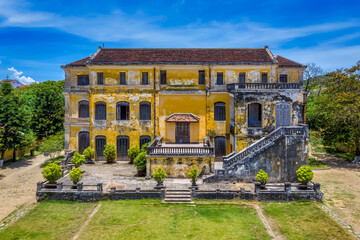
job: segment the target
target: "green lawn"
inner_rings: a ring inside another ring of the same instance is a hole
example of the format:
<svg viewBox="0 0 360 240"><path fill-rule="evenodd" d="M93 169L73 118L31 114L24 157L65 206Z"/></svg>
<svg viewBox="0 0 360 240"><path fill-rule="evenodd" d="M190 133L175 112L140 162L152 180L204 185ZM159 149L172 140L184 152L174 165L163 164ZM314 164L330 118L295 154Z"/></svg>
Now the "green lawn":
<svg viewBox="0 0 360 240"><path fill-rule="evenodd" d="M255 209L242 204L219 204L213 201L209 202L202 201L193 206L182 204L163 204L158 201L140 200L142 201L112 201L102 202L102 206L83 233L79 239L270 239L257 214Z"/></svg>
<svg viewBox="0 0 360 240"><path fill-rule="evenodd" d="M295 240L306 239L325 239L329 240L333 239L335 240L339 239L343 240L350 239L355 239L352 235L320 209L320 205L319 203L304 201L287 203L269 202L263 202L262 204L266 217L270 218L271 222L274 222L279 233L289 239Z"/></svg>
<svg viewBox="0 0 360 240"><path fill-rule="evenodd" d="M95 204L83 203L78 203L62 201L45 201L39 204L27 214L15 223L0 232L0 239L8 240L19 239L53 240L62 239L70 239L77 231L91 212L95 206Z"/></svg>
<svg viewBox="0 0 360 240"><path fill-rule="evenodd" d="M99 239L103 240L112 239L251 239L271 239L253 206L254 202L237 200L231 201L196 201L194 205L184 204L164 204L157 200L125 200L121 201L102 201L100 207L78 239ZM0 232L0 239L72 239L95 207L97 203L77 203L61 201L45 201L39 204L22 218ZM320 204L313 202L294 202L290 203L268 202L259 203L276 234L279 233L287 239L354 239L346 230L328 216L319 208Z"/></svg>

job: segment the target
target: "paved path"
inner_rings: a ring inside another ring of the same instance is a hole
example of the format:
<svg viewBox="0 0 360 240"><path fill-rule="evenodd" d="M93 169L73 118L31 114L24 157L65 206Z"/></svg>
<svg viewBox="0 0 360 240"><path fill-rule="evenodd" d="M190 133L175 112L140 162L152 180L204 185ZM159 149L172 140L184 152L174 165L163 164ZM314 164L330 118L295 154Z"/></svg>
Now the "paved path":
<svg viewBox="0 0 360 240"><path fill-rule="evenodd" d="M0 168L0 221L20 206L23 205L34 203L36 199L36 182L43 180L41 172L40 164L44 162L46 159L42 154L37 156L26 160L15 162L3 168Z"/></svg>

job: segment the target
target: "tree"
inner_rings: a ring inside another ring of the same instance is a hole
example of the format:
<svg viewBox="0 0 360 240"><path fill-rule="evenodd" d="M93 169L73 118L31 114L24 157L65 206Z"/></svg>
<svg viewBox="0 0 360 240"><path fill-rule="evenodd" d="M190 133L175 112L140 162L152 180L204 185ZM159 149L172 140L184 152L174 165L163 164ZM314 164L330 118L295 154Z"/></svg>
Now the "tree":
<svg viewBox="0 0 360 240"><path fill-rule="evenodd" d="M36 84L32 84L28 87L21 88L16 90L16 93L19 97L23 110L28 113L31 118L30 126L33 131L38 139L46 138L62 130L63 130L64 114L64 105L65 107L64 97L62 93L64 90L64 80L60 81L48 81Z"/></svg>
<svg viewBox="0 0 360 240"><path fill-rule="evenodd" d="M338 146L344 146L354 152L356 156L360 156L360 60L355 66L349 69L342 69L326 74L326 78L324 82L324 88L320 95L314 98L312 102L313 108L309 108L310 112L309 112L311 124L315 125L316 128L323 129L324 135L324 139L327 145Z"/></svg>
<svg viewBox="0 0 360 240"><path fill-rule="evenodd" d="M51 158L53 158L55 153L60 151L64 149L64 132L62 131L54 135L50 136L43 141L40 145L39 150L49 155L50 155Z"/></svg>
<svg viewBox="0 0 360 240"><path fill-rule="evenodd" d="M13 161L16 161L16 150L27 146L33 143L35 139L29 127L29 115L25 113L19 101L19 99L14 93L14 91L10 83L2 83L0 87L0 143L1 159L4 159L4 155L6 150L13 149Z"/></svg>
<svg viewBox="0 0 360 240"><path fill-rule="evenodd" d="M322 67L318 66L314 63L308 63L303 75L304 79L306 82L305 91L308 91L309 86L313 80L314 80L319 76L324 74L324 71L320 68Z"/></svg>

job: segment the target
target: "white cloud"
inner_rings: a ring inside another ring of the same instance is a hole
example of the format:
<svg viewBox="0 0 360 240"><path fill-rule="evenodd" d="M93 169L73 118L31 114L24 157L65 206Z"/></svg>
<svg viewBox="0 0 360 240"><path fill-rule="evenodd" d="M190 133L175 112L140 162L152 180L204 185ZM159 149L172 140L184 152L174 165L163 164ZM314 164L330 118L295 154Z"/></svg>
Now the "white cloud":
<svg viewBox="0 0 360 240"><path fill-rule="evenodd" d="M33 78L24 76L23 75L22 77L23 73L24 72L16 70L14 67L10 67L12 68L8 68L8 71L12 72L10 78L14 78L14 79L18 80L25 85L30 85L28 84L36 83L36 82Z"/></svg>

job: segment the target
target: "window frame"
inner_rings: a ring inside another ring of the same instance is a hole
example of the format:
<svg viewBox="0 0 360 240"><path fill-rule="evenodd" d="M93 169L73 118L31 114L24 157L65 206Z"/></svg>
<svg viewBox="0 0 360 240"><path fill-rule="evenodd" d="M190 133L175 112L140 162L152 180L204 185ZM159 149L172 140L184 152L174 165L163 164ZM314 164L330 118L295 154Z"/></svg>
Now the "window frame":
<svg viewBox="0 0 360 240"><path fill-rule="evenodd" d="M205 85L205 80L206 82L205 78L206 80L205 74L205 70L199 70L198 73L198 84L201 85Z"/></svg>
<svg viewBox="0 0 360 240"><path fill-rule="evenodd" d="M151 103L147 101L144 101L139 103L139 120L143 121L147 121L151 120ZM148 110L144 110L144 108L146 109Z"/></svg>
<svg viewBox="0 0 360 240"><path fill-rule="evenodd" d="M288 74L279 74L279 83L288 83L289 79L289 78ZM282 77L286 77L286 82L282 82L281 79Z"/></svg>
<svg viewBox="0 0 360 240"><path fill-rule="evenodd" d="M104 83L103 72L97 72L97 85L104 85Z"/></svg>
<svg viewBox="0 0 360 240"><path fill-rule="evenodd" d="M263 121L262 116L263 118L263 107L261 103L250 103L249 105L248 103L248 114L247 118L248 128L262 128ZM251 123L251 126L250 123L250 105L254 105L256 104L258 107L257 111L258 118L256 123Z"/></svg>
<svg viewBox="0 0 360 240"><path fill-rule="evenodd" d="M224 102L215 102L214 105L214 121L226 121L226 103Z"/></svg>
<svg viewBox="0 0 360 240"><path fill-rule="evenodd" d="M268 73L267 72L263 72L261 75L261 83L268 83ZM265 76L265 80L264 82L264 78Z"/></svg>
<svg viewBox="0 0 360 240"><path fill-rule="evenodd" d="M142 72L141 81L141 85L149 85L149 73L147 72ZM143 77L146 76L145 78ZM145 80L146 78L146 82Z"/></svg>
<svg viewBox="0 0 360 240"><path fill-rule="evenodd" d="M167 83L167 74L166 70L160 70L160 85L166 85Z"/></svg>
<svg viewBox="0 0 360 240"><path fill-rule="evenodd" d="M88 86L90 81L89 80L89 75L77 75L77 85L80 86ZM84 80L81 78L85 78L87 80L83 83Z"/></svg>
<svg viewBox="0 0 360 240"><path fill-rule="evenodd" d="M240 72L239 75L239 83L242 84L246 83L246 73L244 72ZM242 81L243 78L243 83Z"/></svg>
<svg viewBox="0 0 360 240"><path fill-rule="evenodd" d="M78 118L89 118L90 116L89 105L89 101L87 100L82 100L78 102ZM81 105L87 105L87 109L85 109L87 114L84 114L87 116L82 116Z"/></svg>
<svg viewBox="0 0 360 240"><path fill-rule="evenodd" d="M121 72L119 73L120 77L119 85L127 85L126 76L126 72Z"/></svg>
<svg viewBox="0 0 360 240"><path fill-rule="evenodd" d="M106 102L98 101L100 102L96 102L95 105L95 120L106 120L107 118L107 108L106 104L107 106ZM100 117L100 114L102 113L98 112L98 107L102 106L102 105L106 106L104 108L105 110L104 113L105 111L104 116L106 117Z"/></svg>
<svg viewBox="0 0 360 240"><path fill-rule="evenodd" d="M125 121L130 120L130 104L128 102L124 101L120 101L116 103L116 120ZM122 107L125 107L125 119L122 119Z"/></svg>
<svg viewBox="0 0 360 240"><path fill-rule="evenodd" d="M217 72L216 81L216 85L220 85L218 86L223 85L224 85L224 73L222 72ZM221 80L221 85L220 83Z"/></svg>

